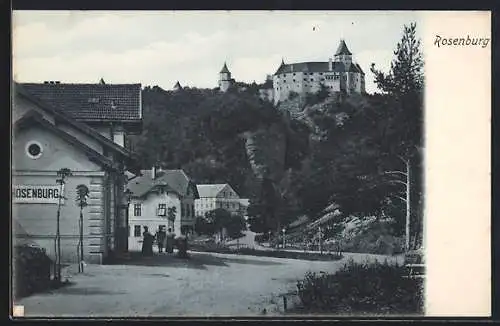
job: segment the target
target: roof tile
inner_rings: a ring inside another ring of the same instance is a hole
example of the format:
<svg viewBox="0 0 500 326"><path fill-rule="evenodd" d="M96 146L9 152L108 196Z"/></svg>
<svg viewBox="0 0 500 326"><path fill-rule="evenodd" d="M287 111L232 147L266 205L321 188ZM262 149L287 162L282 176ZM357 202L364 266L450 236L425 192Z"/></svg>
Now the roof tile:
<svg viewBox="0 0 500 326"><path fill-rule="evenodd" d="M140 121L142 116L141 111L141 84L69 84L59 83L55 84L27 83L21 83L29 93L41 100L49 103L68 114L75 119L82 121L93 121L97 120L112 121Z"/></svg>

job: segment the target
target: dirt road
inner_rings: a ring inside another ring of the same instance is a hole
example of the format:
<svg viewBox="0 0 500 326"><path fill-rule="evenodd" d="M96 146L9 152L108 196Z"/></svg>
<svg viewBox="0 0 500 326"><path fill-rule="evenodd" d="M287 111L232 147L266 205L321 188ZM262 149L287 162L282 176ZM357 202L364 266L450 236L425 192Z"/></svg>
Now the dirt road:
<svg viewBox="0 0 500 326"><path fill-rule="evenodd" d="M22 299L14 303L24 305L25 316L96 317L192 316L258 316L265 307L268 315L277 314L278 308L281 304L280 295L295 289L296 281L302 278L307 271L315 271L334 272L351 258L357 261L378 259L382 260L387 257L359 254L347 254L343 260L333 262L300 260L205 253L191 253L190 260L183 260L170 256L158 256L138 259L119 265L88 265L84 274L76 274L71 279L75 284L48 293L38 294ZM394 261L395 257L388 260Z"/></svg>

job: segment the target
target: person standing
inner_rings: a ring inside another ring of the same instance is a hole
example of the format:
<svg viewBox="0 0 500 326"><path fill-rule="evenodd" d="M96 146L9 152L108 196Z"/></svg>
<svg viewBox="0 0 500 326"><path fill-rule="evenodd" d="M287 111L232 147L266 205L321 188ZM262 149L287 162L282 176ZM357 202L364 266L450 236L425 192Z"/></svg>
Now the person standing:
<svg viewBox="0 0 500 326"><path fill-rule="evenodd" d="M163 226L160 226L156 234L156 239L159 253L161 253L163 252L164 244L165 246L166 233Z"/></svg>
<svg viewBox="0 0 500 326"><path fill-rule="evenodd" d="M168 232L166 235L166 242L165 251L169 253L173 253L173 250L175 238L175 234L173 233L171 227L170 229L169 227Z"/></svg>
<svg viewBox="0 0 500 326"><path fill-rule="evenodd" d="M144 226L143 238L142 251L143 256L152 256L153 254L153 248L152 250L153 242L153 236L149 231L148 227L146 226Z"/></svg>

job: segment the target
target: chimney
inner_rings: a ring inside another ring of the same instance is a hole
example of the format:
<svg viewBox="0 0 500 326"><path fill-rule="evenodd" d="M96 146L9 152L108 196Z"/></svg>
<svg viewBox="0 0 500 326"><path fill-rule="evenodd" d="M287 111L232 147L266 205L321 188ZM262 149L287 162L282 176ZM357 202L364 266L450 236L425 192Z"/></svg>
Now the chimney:
<svg viewBox="0 0 500 326"><path fill-rule="evenodd" d="M333 65L332 58L329 58L329 71L332 71L333 69Z"/></svg>
<svg viewBox="0 0 500 326"><path fill-rule="evenodd" d="M156 168L154 165L151 170L152 171L151 176L152 176L152 180L155 180L156 178Z"/></svg>

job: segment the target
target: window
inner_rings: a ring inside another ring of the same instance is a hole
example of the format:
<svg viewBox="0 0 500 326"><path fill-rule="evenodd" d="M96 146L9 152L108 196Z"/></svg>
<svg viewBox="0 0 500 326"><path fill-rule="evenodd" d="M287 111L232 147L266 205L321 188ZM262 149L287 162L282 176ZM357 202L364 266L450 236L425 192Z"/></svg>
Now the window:
<svg viewBox="0 0 500 326"><path fill-rule="evenodd" d="M311 78L310 80L311 82L315 80Z"/></svg>
<svg viewBox="0 0 500 326"><path fill-rule="evenodd" d="M166 216L166 204L162 203L160 203L159 205L158 203L158 207L157 214L159 216Z"/></svg>
<svg viewBox="0 0 500 326"><path fill-rule="evenodd" d="M195 218L193 217L195 217L195 212L194 205L191 205L191 217Z"/></svg>
<svg viewBox="0 0 500 326"><path fill-rule="evenodd" d="M134 228L134 237L140 237L141 235L141 226L139 225L135 225Z"/></svg>
<svg viewBox="0 0 500 326"><path fill-rule="evenodd" d="M37 159L41 157L43 151L42 146L39 142L33 141L31 141L26 144L26 154L32 159Z"/></svg>
<svg viewBox="0 0 500 326"><path fill-rule="evenodd" d="M141 204L134 204L134 216L141 216Z"/></svg>
<svg viewBox="0 0 500 326"><path fill-rule="evenodd" d="M336 74L334 77L334 80L338 80L339 78L338 74L337 76Z"/></svg>
<svg viewBox="0 0 500 326"><path fill-rule="evenodd" d="M186 212L185 211L185 207L184 203L181 203L181 217L184 217Z"/></svg>

